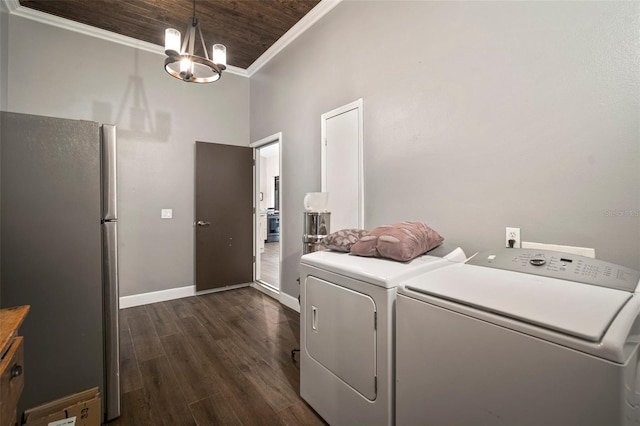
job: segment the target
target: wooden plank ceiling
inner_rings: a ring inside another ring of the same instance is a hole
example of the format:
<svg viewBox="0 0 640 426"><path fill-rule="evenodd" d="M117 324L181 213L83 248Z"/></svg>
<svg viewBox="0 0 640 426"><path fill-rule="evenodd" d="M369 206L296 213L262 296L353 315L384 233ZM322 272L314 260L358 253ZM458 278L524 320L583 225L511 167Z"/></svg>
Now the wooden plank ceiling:
<svg viewBox="0 0 640 426"><path fill-rule="evenodd" d="M199 20L205 42L209 51L214 43L224 44L227 48L227 64L246 69L275 42L316 5L321 0L196 0L196 16ZM164 29L171 27L179 30L183 35L193 11L193 0L19 0L22 6L158 45L164 46ZM196 54L203 55L198 38Z"/></svg>

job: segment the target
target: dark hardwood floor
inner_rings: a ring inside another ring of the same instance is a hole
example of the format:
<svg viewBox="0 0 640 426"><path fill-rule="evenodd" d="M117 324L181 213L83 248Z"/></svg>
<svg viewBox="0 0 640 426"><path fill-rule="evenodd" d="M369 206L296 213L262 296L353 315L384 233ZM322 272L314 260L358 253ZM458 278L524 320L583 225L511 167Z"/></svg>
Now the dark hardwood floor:
<svg viewBox="0 0 640 426"><path fill-rule="evenodd" d="M148 425L320 425L327 424L299 397L299 376L298 353L294 362L291 357L291 350L299 347L299 314L253 288L243 288L120 310L122 411L121 417L109 423L109 426Z"/></svg>
<svg viewBox="0 0 640 426"><path fill-rule="evenodd" d="M279 248L280 244L279 242L270 242L265 244L265 248L264 252L260 254L260 279L276 288L280 288L279 267L280 269L280 252Z"/></svg>

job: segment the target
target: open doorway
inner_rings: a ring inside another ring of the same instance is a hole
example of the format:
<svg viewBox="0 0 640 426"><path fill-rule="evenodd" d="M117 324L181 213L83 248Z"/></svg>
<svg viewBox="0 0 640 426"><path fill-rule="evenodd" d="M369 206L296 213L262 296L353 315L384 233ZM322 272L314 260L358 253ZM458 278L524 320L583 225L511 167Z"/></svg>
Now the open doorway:
<svg viewBox="0 0 640 426"><path fill-rule="evenodd" d="M277 134L250 145L255 149L255 176L256 206L255 281L267 292L278 294L280 286L281 232L281 218L280 209L281 199L280 160L281 156L280 151L281 135Z"/></svg>

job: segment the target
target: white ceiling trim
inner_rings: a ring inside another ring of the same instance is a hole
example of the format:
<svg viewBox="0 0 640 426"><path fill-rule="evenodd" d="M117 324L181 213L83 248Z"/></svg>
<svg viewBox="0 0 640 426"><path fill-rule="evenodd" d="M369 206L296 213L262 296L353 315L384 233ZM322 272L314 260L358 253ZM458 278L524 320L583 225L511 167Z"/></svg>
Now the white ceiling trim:
<svg viewBox="0 0 640 426"><path fill-rule="evenodd" d="M163 47L153 44L87 25L21 6L18 0L1 0L6 6L10 14L42 23L127 46L160 55L165 56ZM225 72L245 77L250 77L267 63L281 51L342 1L343 0L321 0L318 4L278 40L264 53L246 69L228 65Z"/></svg>

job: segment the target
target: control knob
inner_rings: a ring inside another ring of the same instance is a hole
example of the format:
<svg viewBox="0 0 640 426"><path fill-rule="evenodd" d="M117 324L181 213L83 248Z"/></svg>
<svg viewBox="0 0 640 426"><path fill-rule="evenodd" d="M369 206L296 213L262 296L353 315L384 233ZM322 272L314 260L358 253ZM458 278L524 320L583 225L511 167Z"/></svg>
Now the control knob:
<svg viewBox="0 0 640 426"><path fill-rule="evenodd" d="M532 255L529 261L529 263L535 266L541 266L545 264L546 263L546 259L544 255L542 254L535 254L533 255Z"/></svg>

